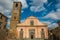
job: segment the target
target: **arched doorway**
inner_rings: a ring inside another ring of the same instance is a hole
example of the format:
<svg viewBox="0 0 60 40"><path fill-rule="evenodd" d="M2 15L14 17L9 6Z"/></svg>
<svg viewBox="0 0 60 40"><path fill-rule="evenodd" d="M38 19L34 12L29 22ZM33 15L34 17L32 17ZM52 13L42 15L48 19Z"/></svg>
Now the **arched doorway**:
<svg viewBox="0 0 60 40"><path fill-rule="evenodd" d="M36 30L33 29L29 30L29 36L30 40L34 40L35 36L35 31Z"/></svg>

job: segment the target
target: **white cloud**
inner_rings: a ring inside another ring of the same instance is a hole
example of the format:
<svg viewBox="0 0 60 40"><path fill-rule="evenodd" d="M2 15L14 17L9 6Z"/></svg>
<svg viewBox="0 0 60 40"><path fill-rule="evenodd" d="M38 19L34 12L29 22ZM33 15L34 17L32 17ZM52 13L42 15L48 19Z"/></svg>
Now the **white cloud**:
<svg viewBox="0 0 60 40"><path fill-rule="evenodd" d="M9 12L11 12L13 1L9 0L0 0L0 12L7 16L8 16Z"/></svg>
<svg viewBox="0 0 60 40"><path fill-rule="evenodd" d="M8 21L8 25L10 25L10 21Z"/></svg>
<svg viewBox="0 0 60 40"><path fill-rule="evenodd" d="M58 25L57 23L52 23L49 21L43 21L43 23L46 23L48 28L51 29L53 29L59 26Z"/></svg>
<svg viewBox="0 0 60 40"><path fill-rule="evenodd" d="M56 19L60 19L60 11L58 9L55 13L54 11L50 12L47 16L44 17L47 18Z"/></svg>
<svg viewBox="0 0 60 40"><path fill-rule="evenodd" d="M14 2L14 0L0 0L0 12L1 12L6 15L7 17L10 12L12 11L13 2ZM27 5L26 0L18 0L22 2L22 8L25 8L29 6ZM7 14L7 15L6 14Z"/></svg>
<svg viewBox="0 0 60 40"><path fill-rule="evenodd" d="M3 12L3 8L4 9L1 5L0 8L0 12L4 13Z"/></svg>
<svg viewBox="0 0 60 40"><path fill-rule="evenodd" d="M38 6L32 6L31 5L30 10L35 12L39 12L45 9L44 7Z"/></svg>
<svg viewBox="0 0 60 40"><path fill-rule="evenodd" d="M43 23L47 23L45 24L50 25L52 23L48 21L43 21Z"/></svg>
<svg viewBox="0 0 60 40"><path fill-rule="evenodd" d="M31 8L29 9L34 12L38 12L44 10L45 9L43 5L47 0L31 0L34 1L30 4L34 6L29 7Z"/></svg>
<svg viewBox="0 0 60 40"><path fill-rule="evenodd" d="M11 15L9 15L8 18L11 18Z"/></svg>
<svg viewBox="0 0 60 40"><path fill-rule="evenodd" d="M23 11L22 9L21 13L25 12Z"/></svg>
<svg viewBox="0 0 60 40"><path fill-rule="evenodd" d="M10 19L8 19L7 26L8 29L10 29Z"/></svg>
<svg viewBox="0 0 60 40"><path fill-rule="evenodd" d="M59 10L58 8L56 12L53 11L51 12L46 16L43 18L50 18L56 20L60 20L60 8ZM52 20L50 21L45 22L47 21L44 22L48 24L48 28L51 29L58 27L58 24L56 23L52 23L53 21Z"/></svg>
<svg viewBox="0 0 60 40"><path fill-rule="evenodd" d="M12 1L10 0L0 0L0 6L1 6L6 9L11 9L12 7Z"/></svg>
<svg viewBox="0 0 60 40"><path fill-rule="evenodd" d="M59 26L58 25L57 23L53 23L53 24L48 25L48 28L53 29Z"/></svg>
<svg viewBox="0 0 60 40"><path fill-rule="evenodd" d="M48 18L57 19L59 18L55 15L57 14L51 13L46 16L44 17Z"/></svg>
<svg viewBox="0 0 60 40"><path fill-rule="evenodd" d="M24 19L19 21L21 21L21 23L24 22Z"/></svg>
<svg viewBox="0 0 60 40"><path fill-rule="evenodd" d="M45 3L48 1L46 0L41 0Z"/></svg>
<svg viewBox="0 0 60 40"><path fill-rule="evenodd" d="M57 15L60 20L60 9L57 9L56 15Z"/></svg>

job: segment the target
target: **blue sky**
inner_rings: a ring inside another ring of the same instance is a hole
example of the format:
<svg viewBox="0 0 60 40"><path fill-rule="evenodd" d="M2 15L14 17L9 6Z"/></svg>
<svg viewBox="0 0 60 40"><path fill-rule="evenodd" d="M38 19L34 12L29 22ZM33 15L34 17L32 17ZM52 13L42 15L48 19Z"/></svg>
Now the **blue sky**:
<svg viewBox="0 0 60 40"><path fill-rule="evenodd" d="M34 16L38 18L41 22L43 22L47 24L49 28L53 28L58 27L57 23L56 23L59 19L60 21L60 0L0 0L0 12L1 12L8 17L8 25L7 26L9 29L10 25L9 27L10 23L10 20L12 12L12 8L13 4L14 1L18 1L22 3L21 17L21 19L20 19L22 23L27 17L32 16Z"/></svg>

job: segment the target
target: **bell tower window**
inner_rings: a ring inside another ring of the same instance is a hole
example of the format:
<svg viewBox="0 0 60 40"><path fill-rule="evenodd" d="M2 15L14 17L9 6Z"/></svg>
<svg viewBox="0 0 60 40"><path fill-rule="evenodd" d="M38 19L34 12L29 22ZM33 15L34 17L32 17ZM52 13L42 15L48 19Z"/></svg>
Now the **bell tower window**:
<svg viewBox="0 0 60 40"><path fill-rule="evenodd" d="M16 19L15 15L14 18L15 19Z"/></svg>
<svg viewBox="0 0 60 40"><path fill-rule="evenodd" d="M18 7L18 3L16 3L16 7Z"/></svg>

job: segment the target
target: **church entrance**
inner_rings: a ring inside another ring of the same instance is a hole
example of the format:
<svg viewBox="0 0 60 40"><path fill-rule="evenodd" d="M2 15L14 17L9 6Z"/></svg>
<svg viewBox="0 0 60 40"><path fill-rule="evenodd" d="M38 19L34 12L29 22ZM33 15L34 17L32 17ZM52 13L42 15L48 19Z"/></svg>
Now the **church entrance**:
<svg viewBox="0 0 60 40"><path fill-rule="evenodd" d="M29 36L30 40L34 40L35 38L35 30L34 29L30 29L29 32Z"/></svg>

